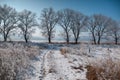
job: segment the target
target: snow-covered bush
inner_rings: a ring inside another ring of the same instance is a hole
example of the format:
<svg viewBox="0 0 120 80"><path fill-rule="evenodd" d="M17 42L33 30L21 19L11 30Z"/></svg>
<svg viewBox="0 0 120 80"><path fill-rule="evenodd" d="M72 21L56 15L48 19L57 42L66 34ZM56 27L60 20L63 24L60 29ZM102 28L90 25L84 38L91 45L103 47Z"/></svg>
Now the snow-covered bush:
<svg viewBox="0 0 120 80"><path fill-rule="evenodd" d="M37 47L30 47L24 46L21 44L3 43L5 44L0 44L0 80L25 80L25 78L27 78L29 74L28 71L29 73L28 69L31 64L30 63L31 60L30 59L38 55L39 53L39 51Z"/></svg>

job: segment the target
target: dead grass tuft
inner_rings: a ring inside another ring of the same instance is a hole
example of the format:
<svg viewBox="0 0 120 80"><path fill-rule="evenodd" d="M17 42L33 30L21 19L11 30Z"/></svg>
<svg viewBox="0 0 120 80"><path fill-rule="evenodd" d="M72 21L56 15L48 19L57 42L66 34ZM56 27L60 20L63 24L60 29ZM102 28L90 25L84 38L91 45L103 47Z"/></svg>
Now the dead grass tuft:
<svg viewBox="0 0 120 80"><path fill-rule="evenodd" d="M62 55L65 55L67 53L67 49L65 48L61 48L60 50Z"/></svg>
<svg viewBox="0 0 120 80"><path fill-rule="evenodd" d="M66 52L67 53L68 53L68 49L66 48L61 48L60 51L62 55L64 55L65 58L67 58Z"/></svg>

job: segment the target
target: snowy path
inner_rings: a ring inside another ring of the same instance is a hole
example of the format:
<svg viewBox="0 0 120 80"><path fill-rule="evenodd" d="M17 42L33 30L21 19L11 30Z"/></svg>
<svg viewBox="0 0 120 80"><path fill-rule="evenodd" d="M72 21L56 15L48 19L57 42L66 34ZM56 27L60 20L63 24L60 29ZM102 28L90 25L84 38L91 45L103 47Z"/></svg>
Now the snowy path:
<svg viewBox="0 0 120 80"><path fill-rule="evenodd" d="M65 57L65 56L61 54L59 50L53 50L55 51L51 51L46 54L45 64L44 68L45 72L44 80L87 80L86 77L86 71L84 70L82 71L79 69L76 70L72 68L73 64L71 63L69 63L69 59Z"/></svg>
<svg viewBox="0 0 120 80"><path fill-rule="evenodd" d="M31 63L33 67L33 74L32 72L33 76L26 80L43 80L44 74L44 68L46 56L49 51L50 50L43 50L41 55L41 51L40 54L37 58L40 60L35 61L37 60L33 60Z"/></svg>
<svg viewBox="0 0 120 80"><path fill-rule="evenodd" d="M77 67L76 68L80 66L75 64L77 63L77 64L81 61L77 60L79 61L70 61L74 59L72 58L77 55L70 55L73 57L65 57L65 55L62 55L59 49L53 49L52 47L49 49L43 50L42 54L39 56L37 57L41 60L37 61L33 61L33 63L32 63L35 69L33 70L34 74L34 76L30 79L27 80L87 80L86 77L86 70L81 63L82 67L81 68L75 69L73 68Z"/></svg>
<svg viewBox="0 0 120 80"><path fill-rule="evenodd" d="M30 80L87 80L86 78L86 74L87 70L85 68L86 63L84 63L90 60L91 61L93 60L94 61L99 58L101 57L103 58L106 56L104 55L108 56L106 55L108 54L104 54L108 52L107 48L103 49L103 48L94 49L96 50L91 52L95 54L94 55L94 57L88 57L87 55L81 54L79 53L83 53L75 50L77 49L73 49L69 48L71 49L70 53L69 51L66 56L62 54L61 53L59 49L61 49L57 47L52 46L51 45L49 49L44 49L38 57L41 60L37 61L33 61L33 63L32 63L35 69L33 71L34 74L31 79L27 79ZM89 54L89 55L93 55L94 54ZM76 54L73 53L78 53ZM57 50L56 47L57 48L58 48Z"/></svg>

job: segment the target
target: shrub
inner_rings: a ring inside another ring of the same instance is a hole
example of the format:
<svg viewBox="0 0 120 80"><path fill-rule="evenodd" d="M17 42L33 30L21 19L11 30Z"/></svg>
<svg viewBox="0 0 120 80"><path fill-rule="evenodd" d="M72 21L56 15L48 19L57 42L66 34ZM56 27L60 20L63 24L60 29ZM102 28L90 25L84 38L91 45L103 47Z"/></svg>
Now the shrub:
<svg viewBox="0 0 120 80"><path fill-rule="evenodd" d="M120 62L111 58L108 58L104 60L99 60L93 63L92 62L86 67L88 71L87 72L87 76L88 80L120 80Z"/></svg>
<svg viewBox="0 0 120 80"><path fill-rule="evenodd" d="M15 45L8 43L3 43L5 44L0 44L1 48L0 46L0 80L26 80L24 79L28 77L26 76L30 74L28 74L28 69L31 64L30 64L31 62L30 61L31 57L35 56L39 53L37 48L30 47L24 46L21 44L15 44ZM4 49L2 46L2 45L5 47Z"/></svg>

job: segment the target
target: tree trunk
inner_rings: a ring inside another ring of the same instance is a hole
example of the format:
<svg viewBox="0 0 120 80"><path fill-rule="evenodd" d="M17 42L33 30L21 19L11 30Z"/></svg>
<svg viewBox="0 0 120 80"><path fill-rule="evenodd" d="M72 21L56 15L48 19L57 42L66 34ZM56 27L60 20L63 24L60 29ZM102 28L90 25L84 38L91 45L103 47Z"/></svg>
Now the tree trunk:
<svg viewBox="0 0 120 80"><path fill-rule="evenodd" d="M66 33L67 37L66 39L67 43L68 45L69 43L69 37L68 33Z"/></svg>
<svg viewBox="0 0 120 80"><path fill-rule="evenodd" d="M75 44L79 43L78 42L78 38L75 38Z"/></svg>
<svg viewBox="0 0 120 80"><path fill-rule="evenodd" d="M117 46L118 43L118 39L116 37L115 39L115 43Z"/></svg>
<svg viewBox="0 0 120 80"><path fill-rule="evenodd" d="M25 42L28 43L28 41L26 37L25 38Z"/></svg>
<svg viewBox="0 0 120 80"><path fill-rule="evenodd" d="M51 42L51 37L49 35L48 40L50 44Z"/></svg>
<svg viewBox="0 0 120 80"><path fill-rule="evenodd" d="M25 33L24 38L26 43L28 43L27 35Z"/></svg>
<svg viewBox="0 0 120 80"><path fill-rule="evenodd" d="M7 39L4 35L4 40L6 43Z"/></svg>
<svg viewBox="0 0 120 80"><path fill-rule="evenodd" d="M102 37L98 36L98 40L97 44L100 44L101 38Z"/></svg>
<svg viewBox="0 0 120 80"><path fill-rule="evenodd" d="M4 30L3 35L5 43L7 40L7 36Z"/></svg>
<svg viewBox="0 0 120 80"><path fill-rule="evenodd" d="M96 44L96 39L94 33L92 31L92 33L94 44Z"/></svg>
<svg viewBox="0 0 120 80"><path fill-rule="evenodd" d="M7 39L7 35L4 35L4 40L6 43Z"/></svg>

